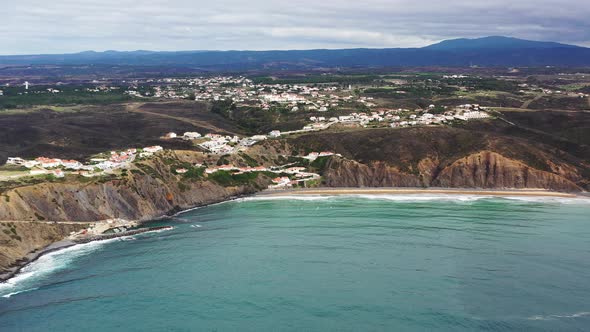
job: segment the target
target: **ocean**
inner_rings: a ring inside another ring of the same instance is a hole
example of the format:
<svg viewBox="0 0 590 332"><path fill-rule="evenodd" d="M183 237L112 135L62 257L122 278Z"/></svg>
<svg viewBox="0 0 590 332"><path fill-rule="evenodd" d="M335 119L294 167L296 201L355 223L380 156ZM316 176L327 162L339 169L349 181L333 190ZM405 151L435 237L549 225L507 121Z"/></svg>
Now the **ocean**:
<svg viewBox="0 0 590 332"><path fill-rule="evenodd" d="M80 245L46 255L27 267L15 278L0 286L0 331L412 331L590 331L590 201L583 199L551 198L497 198L451 195L385 196L359 195L331 197L252 197L193 210L167 220L157 221L153 225L173 225L172 230Z"/></svg>

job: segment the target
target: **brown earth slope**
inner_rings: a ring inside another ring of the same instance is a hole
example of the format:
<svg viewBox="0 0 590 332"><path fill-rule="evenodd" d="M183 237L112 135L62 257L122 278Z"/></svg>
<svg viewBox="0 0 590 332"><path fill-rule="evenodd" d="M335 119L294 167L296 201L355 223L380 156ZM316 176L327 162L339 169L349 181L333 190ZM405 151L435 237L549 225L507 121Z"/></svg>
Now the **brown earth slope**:
<svg viewBox="0 0 590 332"><path fill-rule="evenodd" d="M161 136L168 132L173 131L181 134L187 131L196 131L204 134L209 132L222 133L239 133L238 129L220 116L209 111L209 105L205 103L180 101L171 103L158 103L94 106L80 106L78 111L56 111L45 109L30 111L0 112L0 166L9 156L32 157L45 156L49 157L82 159L94 154L110 150L153 145L161 145L166 148L175 149L191 149L191 144L181 140L161 140Z"/></svg>
<svg viewBox="0 0 590 332"><path fill-rule="evenodd" d="M31 252L40 250L54 242L60 241L74 231L78 231L87 226L85 223L74 224L74 223L69 224L63 223L57 224L38 222L0 222L0 274L6 271L4 270L18 261L21 258Z"/></svg>
<svg viewBox="0 0 590 332"><path fill-rule="evenodd" d="M331 158L323 171L324 185L337 187L352 186L365 186L369 187L390 186L413 187L419 186L479 188L541 188L559 191L580 191L588 189L590 178L590 164L586 147L554 137L524 137L510 136L480 128L429 127L425 128L393 129L368 129L338 132L326 132L309 134L287 139L280 143L268 142L269 148L283 148L288 153L330 150L342 154L343 158ZM575 148L569 149L572 144Z"/></svg>
<svg viewBox="0 0 590 332"><path fill-rule="evenodd" d="M148 220L185 209L223 201L230 197L255 192L267 186L269 180L262 177L246 184L234 186L222 185L204 178L196 179L187 179L173 172L175 162L202 162L203 155L197 152L184 151L182 155L171 152L153 160L141 162L138 167L114 179L94 179L89 183L72 180L49 182L9 189L3 192L0 201L0 221L97 221L115 218L121 218L131 220Z"/></svg>

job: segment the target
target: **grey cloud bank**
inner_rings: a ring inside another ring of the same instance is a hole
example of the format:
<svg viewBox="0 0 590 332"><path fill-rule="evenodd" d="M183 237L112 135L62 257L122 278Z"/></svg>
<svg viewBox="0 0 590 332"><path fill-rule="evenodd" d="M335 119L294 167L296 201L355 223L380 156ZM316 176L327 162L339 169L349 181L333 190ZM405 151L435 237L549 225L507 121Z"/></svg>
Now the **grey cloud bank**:
<svg viewBox="0 0 590 332"><path fill-rule="evenodd" d="M28 54L77 52L85 50L213 50L246 49L251 50L372 47L377 48L402 47L419 47L450 38L504 35L528 39L560 42L590 46L590 2L566 0L484 1L419 1L397 0L336 1L332 0L268 1L263 0L235 1L146 0L141 2L126 0L79 1L67 0L42 1L38 0L18 1L9 0L3 6L3 18L0 24L0 54Z"/></svg>

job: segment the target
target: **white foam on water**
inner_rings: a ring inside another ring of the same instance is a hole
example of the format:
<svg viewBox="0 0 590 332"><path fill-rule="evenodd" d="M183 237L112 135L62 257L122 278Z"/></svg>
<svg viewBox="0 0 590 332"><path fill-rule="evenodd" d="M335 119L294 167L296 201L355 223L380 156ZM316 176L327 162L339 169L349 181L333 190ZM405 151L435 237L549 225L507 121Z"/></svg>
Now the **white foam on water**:
<svg viewBox="0 0 590 332"><path fill-rule="evenodd" d="M333 199L337 197L341 197L344 195L299 195L271 196L267 196L261 195L263 196L257 196L247 197L241 198L237 200L238 202L249 201L261 201L284 200L292 200L307 201L326 200Z"/></svg>
<svg viewBox="0 0 590 332"><path fill-rule="evenodd" d="M190 227L195 228L200 228L203 226L196 224L192 225L190 225Z"/></svg>
<svg viewBox="0 0 590 332"><path fill-rule="evenodd" d="M26 292L36 290L35 286L39 280L54 272L65 269L73 261L78 258L89 254L99 249L107 243L121 240L117 238L86 243L84 244L79 244L56 251L45 254L40 257L35 261L22 268L17 275L5 282L0 284L0 297L7 299L15 295Z"/></svg>
<svg viewBox="0 0 590 332"><path fill-rule="evenodd" d="M502 199L526 202L569 204L581 204L590 205L590 198L584 197L568 197L546 196L533 196L507 195L489 195L483 194L479 195L471 194L435 194L431 193L419 194L406 194L402 193L390 194L346 194L299 195L271 196L263 196L265 195L243 198L238 201L257 201L280 200L293 200L306 201L329 200L337 198L359 198L375 200L385 200L399 202L417 202L438 201L461 202L473 202L481 200Z"/></svg>
<svg viewBox="0 0 590 332"><path fill-rule="evenodd" d="M178 216L197 210L202 209L208 207L225 204L236 201L240 201L244 199L245 198L237 198L233 199L230 199L216 203L200 206L195 207L180 211L172 216L174 218L178 218ZM183 221L186 220L185 218Z"/></svg>
<svg viewBox="0 0 590 332"><path fill-rule="evenodd" d="M548 315L544 316L540 315L533 316L526 318L529 320L550 320L566 318L578 318L588 316L590 316L590 312L578 312L578 313L562 315Z"/></svg>
<svg viewBox="0 0 590 332"><path fill-rule="evenodd" d="M416 202L425 201L439 201L462 202L473 202L483 200L499 199L515 201L541 203L574 204L590 204L590 198L580 197L569 197L547 196L531 196L509 195L492 195L452 194L431 194L391 195L367 195L363 194L353 196L369 199L381 199L383 200Z"/></svg>
<svg viewBox="0 0 590 332"><path fill-rule="evenodd" d="M9 298L15 295L31 291L37 290L38 288L34 287L36 288L32 288L19 291L14 292L4 295L1 296L4 298Z"/></svg>
<svg viewBox="0 0 590 332"><path fill-rule="evenodd" d="M141 234L155 233L159 233L169 231L174 229L175 228L171 226L163 229L161 229L150 231L144 232Z"/></svg>

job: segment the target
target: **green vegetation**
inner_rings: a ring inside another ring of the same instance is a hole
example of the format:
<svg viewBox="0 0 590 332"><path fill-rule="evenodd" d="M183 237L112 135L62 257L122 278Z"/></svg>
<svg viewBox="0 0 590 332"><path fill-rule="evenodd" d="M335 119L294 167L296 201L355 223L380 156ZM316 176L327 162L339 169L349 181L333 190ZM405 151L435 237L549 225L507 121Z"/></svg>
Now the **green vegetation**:
<svg viewBox="0 0 590 332"><path fill-rule="evenodd" d="M124 93L124 89L110 90L103 92L91 92L86 90L89 86L58 86L59 93L54 93L47 91L47 88L55 88L44 86L33 86L27 91L20 87L11 87L3 89L5 94L0 100L0 110L5 109L13 109L41 105L78 105L82 104L97 105L105 105L130 101L135 99Z"/></svg>
<svg viewBox="0 0 590 332"><path fill-rule="evenodd" d="M255 83L262 84L314 84L337 83L345 85L352 84L367 84L379 79L381 77L377 75L354 75L350 74L348 75L339 76L331 75L318 75L306 76L290 77L275 79L266 76L264 77L257 77L251 78Z"/></svg>
<svg viewBox="0 0 590 332"><path fill-rule="evenodd" d="M230 118L231 116L232 111L236 109L236 107L232 100L223 100L221 101L213 101L211 105L211 112L222 116L225 118Z"/></svg>
<svg viewBox="0 0 590 332"><path fill-rule="evenodd" d="M11 239L19 241L22 241L22 238L18 235L17 231L16 227L17 228L16 224L12 223L2 223L3 228L2 231L5 235L9 236Z"/></svg>
<svg viewBox="0 0 590 332"><path fill-rule="evenodd" d="M195 181L203 178L205 172L205 168L203 167L189 167L187 173L183 174L183 178Z"/></svg>
<svg viewBox="0 0 590 332"><path fill-rule="evenodd" d="M259 166L259 163L253 158L245 153L240 153L240 156L249 167L255 167Z"/></svg>
<svg viewBox="0 0 590 332"><path fill-rule="evenodd" d="M185 192L189 190L190 190L190 185L187 184L182 182L179 182L178 185L178 187L181 192Z"/></svg>
<svg viewBox="0 0 590 332"><path fill-rule="evenodd" d="M136 166L140 169L146 174L153 178L164 180L161 174L155 170L155 169L148 165L143 163L136 163Z"/></svg>
<svg viewBox="0 0 590 332"><path fill-rule="evenodd" d="M519 90L518 84L516 82L491 78L479 78L468 78L448 80L444 80L442 81L450 84L454 84L462 86L469 88L473 90L478 90L499 91L504 92L517 93Z"/></svg>
<svg viewBox="0 0 590 332"><path fill-rule="evenodd" d="M320 171L325 169L327 163L330 159L332 157L328 156L324 156L326 157L319 157L312 162L311 162L310 166L315 169Z"/></svg>
<svg viewBox="0 0 590 332"><path fill-rule="evenodd" d="M213 181L221 185L226 187L233 186L238 186L251 184L259 177L259 172L253 172L240 174L236 174L226 171L218 171L209 175L208 178Z"/></svg>
<svg viewBox="0 0 590 332"><path fill-rule="evenodd" d="M217 166L228 165L230 164L229 160L227 158L230 156L228 155L222 155L218 160L216 164Z"/></svg>

